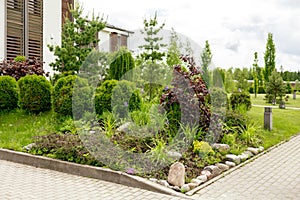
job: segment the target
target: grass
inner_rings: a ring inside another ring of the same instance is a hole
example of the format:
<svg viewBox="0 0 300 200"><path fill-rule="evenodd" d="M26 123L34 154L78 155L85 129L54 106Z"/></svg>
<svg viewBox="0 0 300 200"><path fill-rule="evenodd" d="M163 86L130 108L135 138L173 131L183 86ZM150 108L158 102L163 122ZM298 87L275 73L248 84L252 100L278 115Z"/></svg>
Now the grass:
<svg viewBox="0 0 300 200"><path fill-rule="evenodd" d="M0 113L0 148L12 149L15 150L22 151L22 147L34 142L34 136L43 135L55 132L55 130L57 123L54 117L52 112L48 112L36 115L32 114L28 114L23 111L17 110L7 113Z"/></svg>
<svg viewBox="0 0 300 200"><path fill-rule="evenodd" d="M263 130L264 116L264 108L260 107L252 107L250 111L247 114L253 121L261 126L262 130L261 132L263 140L263 147L268 148L281 142L282 141L287 140L292 136L300 132L300 125L298 120L296 120L300 118L300 110L278 109L274 109L272 110L273 122L273 130L271 131Z"/></svg>
<svg viewBox="0 0 300 200"><path fill-rule="evenodd" d="M268 106L272 106L272 104L268 103L266 103L265 99L264 101L265 94L258 94L256 98L255 98L254 94L251 94L251 100L253 105L259 105ZM293 94L288 94L289 98L287 102L286 103L286 107L289 107L300 108L300 95L298 95L296 96L296 100L293 99Z"/></svg>

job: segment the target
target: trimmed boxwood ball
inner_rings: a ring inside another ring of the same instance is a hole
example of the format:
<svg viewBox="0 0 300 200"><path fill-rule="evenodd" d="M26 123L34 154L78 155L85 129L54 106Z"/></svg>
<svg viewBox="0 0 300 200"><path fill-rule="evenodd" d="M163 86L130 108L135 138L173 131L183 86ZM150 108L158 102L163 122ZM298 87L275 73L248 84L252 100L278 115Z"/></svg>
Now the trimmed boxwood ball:
<svg viewBox="0 0 300 200"><path fill-rule="evenodd" d="M63 77L59 79L56 83L54 87L53 94L53 107L55 112L61 115L66 116L73 116L73 113L76 117L78 118L82 117L85 111L90 111L91 108L93 104L92 103L92 90L88 85L88 81L85 79L80 78L75 75L68 75L70 76ZM74 88L75 82L76 84L76 91L74 99L74 102L72 101ZM74 109L74 114L72 110L72 104L76 105L76 109Z"/></svg>
<svg viewBox="0 0 300 200"><path fill-rule="evenodd" d="M17 82L13 77L9 76L0 76L0 109L1 111L6 110L10 110L14 109L18 107L18 93Z"/></svg>
<svg viewBox="0 0 300 200"><path fill-rule="evenodd" d="M28 112L37 113L46 111L51 110L51 95L52 87L50 83L44 76L32 75L26 75L26 76L19 79L18 83L20 91L20 107L24 110Z"/></svg>

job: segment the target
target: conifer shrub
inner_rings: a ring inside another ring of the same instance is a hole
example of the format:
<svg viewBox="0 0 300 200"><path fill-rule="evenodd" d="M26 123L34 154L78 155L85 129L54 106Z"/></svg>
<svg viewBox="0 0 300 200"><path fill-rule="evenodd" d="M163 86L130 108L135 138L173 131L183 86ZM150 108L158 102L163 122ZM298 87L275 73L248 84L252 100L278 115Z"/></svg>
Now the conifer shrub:
<svg viewBox="0 0 300 200"><path fill-rule="evenodd" d="M9 110L7 111L14 109L18 107L18 94L17 83L15 79L13 77L9 76L0 76L0 109L1 111L5 110Z"/></svg>
<svg viewBox="0 0 300 200"><path fill-rule="evenodd" d="M35 74L36 75L28 75L19 79L18 83L20 91L20 107L24 110L28 112L37 113L46 111L51 110L51 97L52 87L50 82L43 76L39 76Z"/></svg>

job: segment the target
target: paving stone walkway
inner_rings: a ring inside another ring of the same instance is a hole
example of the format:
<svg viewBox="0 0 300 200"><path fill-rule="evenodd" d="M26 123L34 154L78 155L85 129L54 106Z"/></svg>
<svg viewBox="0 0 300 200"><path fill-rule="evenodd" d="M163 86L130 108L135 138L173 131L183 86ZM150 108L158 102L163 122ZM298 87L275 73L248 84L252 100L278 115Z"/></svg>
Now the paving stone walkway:
<svg viewBox="0 0 300 200"><path fill-rule="evenodd" d="M212 184L199 191L190 198L197 199L220 199L241 200L254 199L256 200L275 199L281 200L290 199L300 200L300 134L288 142L283 144L244 166ZM0 199L7 199L11 200L20 199L24 200L43 199L43 200L52 199L58 200L63 199L95 199L104 200L131 199L152 200L160 199L164 200L173 199L179 199L181 198L161 194L139 189L94 179L88 178L52 171L0 160Z"/></svg>
<svg viewBox="0 0 300 200"><path fill-rule="evenodd" d="M193 197L195 199L213 199L248 200L269 200L273 199L280 200L285 200L289 199L298 200L300 199L300 134L288 142L283 144L258 158L252 162L247 164L239 169L221 179L196 193Z"/></svg>

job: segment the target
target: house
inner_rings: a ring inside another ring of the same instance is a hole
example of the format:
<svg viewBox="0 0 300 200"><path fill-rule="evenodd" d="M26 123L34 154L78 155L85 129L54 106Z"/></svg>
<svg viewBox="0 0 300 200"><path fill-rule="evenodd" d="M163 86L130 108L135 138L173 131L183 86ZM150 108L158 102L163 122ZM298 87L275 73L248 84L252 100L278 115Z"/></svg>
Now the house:
<svg viewBox="0 0 300 200"><path fill-rule="evenodd" d="M27 57L36 57L44 62L44 67L45 71L52 71L48 64L55 60L54 54L49 51L47 44L61 45L61 35L63 23L65 22L65 17L70 16L69 11L69 5L74 5L74 0L0 0L0 60L7 59L12 59L19 55L24 55ZM97 47L100 50L110 52L117 50L119 46L127 46L129 49L129 37L133 32L108 24L103 30L98 33L98 37L100 41Z"/></svg>

